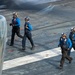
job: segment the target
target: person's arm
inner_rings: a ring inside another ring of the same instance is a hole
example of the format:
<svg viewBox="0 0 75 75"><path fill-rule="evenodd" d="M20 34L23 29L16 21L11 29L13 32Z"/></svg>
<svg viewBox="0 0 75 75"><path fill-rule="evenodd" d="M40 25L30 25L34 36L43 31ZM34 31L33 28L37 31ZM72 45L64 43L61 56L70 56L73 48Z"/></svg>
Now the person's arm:
<svg viewBox="0 0 75 75"><path fill-rule="evenodd" d="M28 28L31 32L33 29L33 28L31 24L29 22L28 24Z"/></svg>
<svg viewBox="0 0 75 75"><path fill-rule="evenodd" d="M8 25L13 26L13 18L11 22L11 23Z"/></svg>
<svg viewBox="0 0 75 75"><path fill-rule="evenodd" d="M20 26L20 19L18 17L16 20L16 26Z"/></svg>
<svg viewBox="0 0 75 75"><path fill-rule="evenodd" d="M70 39L68 39L69 44L69 48L72 48L72 43Z"/></svg>
<svg viewBox="0 0 75 75"><path fill-rule="evenodd" d="M31 30L30 29L30 27L28 22L26 22L25 25L25 29Z"/></svg>

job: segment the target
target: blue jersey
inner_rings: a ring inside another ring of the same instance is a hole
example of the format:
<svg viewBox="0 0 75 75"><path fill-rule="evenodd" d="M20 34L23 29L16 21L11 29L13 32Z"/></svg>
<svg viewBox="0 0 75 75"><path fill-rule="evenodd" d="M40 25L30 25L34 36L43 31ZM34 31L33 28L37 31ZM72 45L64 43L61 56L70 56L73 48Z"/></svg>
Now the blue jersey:
<svg viewBox="0 0 75 75"><path fill-rule="evenodd" d="M33 30L32 26L29 22L25 22L24 28L29 30L29 31ZM27 25L28 28L26 28Z"/></svg>
<svg viewBox="0 0 75 75"><path fill-rule="evenodd" d="M14 19L13 17L12 22L13 26L19 26L20 28L20 19L18 18Z"/></svg>
<svg viewBox="0 0 75 75"><path fill-rule="evenodd" d="M72 43L70 39L68 38L65 39L61 38L60 37L59 46L61 47L66 46L64 47L71 48L72 48Z"/></svg>

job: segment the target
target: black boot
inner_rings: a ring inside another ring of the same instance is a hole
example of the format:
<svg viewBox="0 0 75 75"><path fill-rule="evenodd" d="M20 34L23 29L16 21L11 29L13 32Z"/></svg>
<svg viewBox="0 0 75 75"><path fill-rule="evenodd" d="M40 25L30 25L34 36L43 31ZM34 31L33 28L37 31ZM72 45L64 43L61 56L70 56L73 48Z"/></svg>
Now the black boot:
<svg viewBox="0 0 75 75"><path fill-rule="evenodd" d="M22 51L25 51L26 49L27 48L22 48Z"/></svg>
<svg viewBox="0 0 75 75"><path fill-rule="evenodd" d="M71 56L71 60L68 62L71 63L73 59Z"/></svg>
<svg viewBox="0 0 75 75"><path fill-rule="evenodd" d="M61 65L60 64L59 69L63 69L63 66Z"/></svg>
<svg viewBox="0 0 75 75"><path fill-rule="evenodd" d="M33 46L32 45L31 50L34 50L35 48L35 46Z"/></svg>
<svg viewBox="0 0 75 75"><path fill-rule="evenodd" d="M8 45L11 46L13 46L13 44Z"/></svg>

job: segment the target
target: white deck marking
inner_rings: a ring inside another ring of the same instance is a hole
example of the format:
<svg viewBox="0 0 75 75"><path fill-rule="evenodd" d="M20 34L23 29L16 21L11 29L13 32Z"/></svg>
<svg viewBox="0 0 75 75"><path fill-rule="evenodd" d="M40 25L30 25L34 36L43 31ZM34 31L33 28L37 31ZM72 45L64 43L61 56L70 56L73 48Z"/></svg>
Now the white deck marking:
<svg viewBox="0 0 75 75"><path fill-rule="evenodd" d="M33 54L22 57L17 58L10 60L4 62L3 65L3 70L9 69L12 68L19 66L24 65L38 61L42 60L53 57L57 56L61 54L61 52L60 48L55 48L53 49L44 51ZM73 48L72 51L74 51Z"/></svg>

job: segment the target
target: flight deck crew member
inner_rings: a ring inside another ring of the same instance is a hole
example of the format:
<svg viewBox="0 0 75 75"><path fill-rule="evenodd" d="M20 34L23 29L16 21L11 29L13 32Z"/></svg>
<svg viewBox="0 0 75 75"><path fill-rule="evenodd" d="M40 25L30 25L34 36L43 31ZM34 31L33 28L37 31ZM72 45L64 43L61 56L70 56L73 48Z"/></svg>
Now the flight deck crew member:
<svg viewBox="0 0 75 75"><path fill-rule="evenodd" d="M73 48L70 48L67 53L68 55L69 57L71 53L71 49ZM60 42L63 38L63 35L66 33L62 33L60 38ZM59 44L58 47L60 46Z"/></svg>
<svg viewBox="0 0 75 75"><path fill-rule="evenodd" d="M69 37L72 42L72 37L74 30L74 28L71 28L71 30L69 34Z"/></svg>
<svg viewBox="0 0 75 75"><path fill-rule="evenodd" d="M67 54L69 49L72 47L72 43L70 39L68 38L67 37L65 33L60 40L59 43L60 48L61 46L62 57L60 63L60 67L58 67L62 69L63 67L63 65L66 58L69 62L70 64L72 60L72 57L68 56L68 54Z"/></svg>
<svg viewBox="0 0 75 75"><path fill-rule="evenodd" d="M22 34L21 36L20 33L20 18L19 20L18 15L15 11L13 14L12 23L11 21L10 26L12 26L12 30L11 41L10 46L13 46L14 42L14 39L16 33L18 37L23 38Z"/></svg>
<svg viewBox="0 0 75 75"><path fill-rule="evenodd" d="M72 43L72 39L73 31L74 28L72 26L70 33L69 32L69 37ZM71 47L69 51L68 49L68 54L70 57L71 52L71 48L72 49ZM73 44L72 45L73 47Z"/></svg>
<svg viewBox="0 0 75 75"><path fill-rule="evenodd" d="M70 38L72 42L72 46L75 51L75 28L72 28L74 29L70 32L69 37Z"/></svg>
<svg viewBox="0 0 75 75"><path fill-rule="evenodd" d="M32 30L32 26L29 21L30 20L29 17L25 17L25 21L24 30L24 36L22 42L22 50L25 50L26 48L26 39L27 37L31 44L32 45L31 50L33 50L35 46L34 47L34 42L33 41L31 32Z"/></svg>

